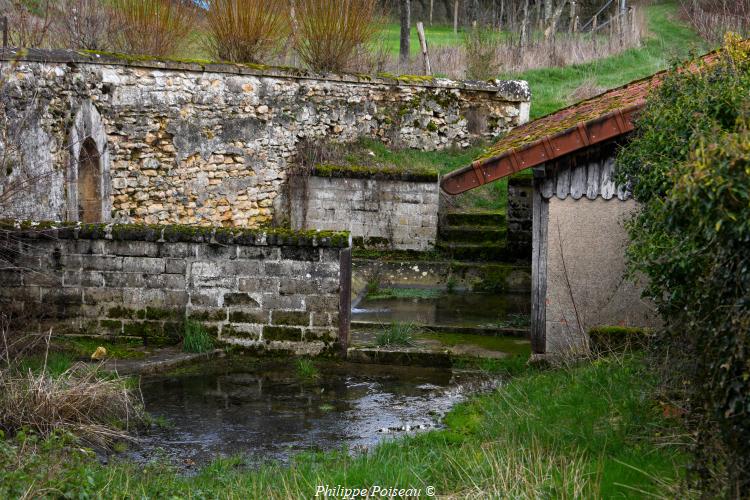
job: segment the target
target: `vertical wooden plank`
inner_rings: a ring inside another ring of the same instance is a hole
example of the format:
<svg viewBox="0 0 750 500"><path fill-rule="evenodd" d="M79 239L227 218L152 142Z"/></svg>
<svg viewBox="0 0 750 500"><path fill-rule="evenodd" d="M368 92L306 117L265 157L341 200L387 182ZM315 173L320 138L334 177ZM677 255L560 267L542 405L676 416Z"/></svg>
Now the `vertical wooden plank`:
<svg viewBox="0 0 750 500"><path fill-rule="evenodd" d="M542 197L540 188L544 180L540 179L535 179L532 214L532 291L531 302L532 306L531 327L531 344L533 353L542 354L546 352L546 302L547 280L547 232L548 226L549 202Z"/></svg>
<svg viewBox="0 0 750 500"><path fill-rule="evenodd" d="M600 184L600 162L596 161L590 161L587 165L587 189L586 194L587 198L592 200L596 198L599 194Z"/></svg>
<svg viewBox="0 0 750 500"><path fill-rule="evenodd" d="M603 199L610 200L615 193L616 189L613 177L614 171L614 157L610 157L603 160L601 164L600 181L600 192Z"/></svg>
<svg viewBox="0 0 750 500"><path fill-rule="evenodd" d="M339 299L339 343L342 357L346 359L350 336L351 310L351 289L352 267L352 249L349 247L342 250L340 254L340 282L339 291L340 295Z"/></svg>
<svg viewBox="0 0 750 500"><path fill-rule="evenodd" d="M570 179L571 169L570 165L566 163L557 171L556 196L560 199L566 199L570 192Z"/></svg>
<svg viewBox="0 0 750 500"><path fill-rule="evenodd" d="M570 194L575 200L579 200L587 191L587 164L579 164L571 166L572 171L570 185Z"/></svg>

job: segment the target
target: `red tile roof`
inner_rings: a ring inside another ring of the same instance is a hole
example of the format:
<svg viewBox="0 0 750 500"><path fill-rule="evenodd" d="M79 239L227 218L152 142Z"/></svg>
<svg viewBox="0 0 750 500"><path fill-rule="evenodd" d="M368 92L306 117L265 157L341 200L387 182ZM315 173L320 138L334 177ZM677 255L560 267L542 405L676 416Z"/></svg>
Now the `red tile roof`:
<svg viewBox="0 0 750 500"><path fill-rule="evenodd" d="M450 194L458 194L490 182L589 146L609 140L632 131L634 116L644 105L650 90L659 84L667 72L663 71L651 76L608 91L511 130L470 165L447 174L440 183L443 190ZM701 57L702 62L712 62L719 55L717 50ZM691 65L689 69L695 69L697 65Z"/></svg>

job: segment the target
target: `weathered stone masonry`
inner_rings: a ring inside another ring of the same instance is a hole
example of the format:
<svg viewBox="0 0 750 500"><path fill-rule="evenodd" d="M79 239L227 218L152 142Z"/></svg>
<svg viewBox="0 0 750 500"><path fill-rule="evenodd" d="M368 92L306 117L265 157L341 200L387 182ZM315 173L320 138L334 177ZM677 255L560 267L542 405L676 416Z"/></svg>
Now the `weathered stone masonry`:
<svg viewBox="0 0 750 500"><path fill-rule="evenodd" d="M527 120L530 95L526 82L459 82L421 77L399 78L344 75L314 75L298 70L284 70L243 65L209 64L122 59L112 56L64 51L33 50L16 53L8 50L0 68L2 109L10 129L19 129L20 146L7 170L0 173L0 185L24 179L34 179L32 192L16 202L11 215L32 219L79 220L84 216L78 170L82 162L81 151L94 151L99 155L101 208L103 221L216 225L250 227L288 217L286 189L298 142L304 139L346 141L365 136L424 150L466 145L472 137L496 135Z"/></svg>
<svg viewBox="0 0 750 500"><path fill-rule="evenodd" d="M5 239L0 246L10 263L0 270L0 310L45 318L58 334L110 335L116 337L138 337L151 344L165 344L178 342L186 317L198 321L223 341L260 349L283 350L313 354L333 349L340 337L348 333L348 309L350 246L348 234L328 232L271 232L171 226L85 225L42 230L13 228L6 224L0 234Z"/></svg>
<svg viewBox="0 0 750 500"><path fill-rule="evenodd" d="M357 247L427 251L433 249L437 237L439 198L438 173L417 175L404 174L396 176L361 175L343 168L334 175L325 175L315 172L309 177L292 177L292 201L291 220L293 229L348 230L351 234Z"/></svg>

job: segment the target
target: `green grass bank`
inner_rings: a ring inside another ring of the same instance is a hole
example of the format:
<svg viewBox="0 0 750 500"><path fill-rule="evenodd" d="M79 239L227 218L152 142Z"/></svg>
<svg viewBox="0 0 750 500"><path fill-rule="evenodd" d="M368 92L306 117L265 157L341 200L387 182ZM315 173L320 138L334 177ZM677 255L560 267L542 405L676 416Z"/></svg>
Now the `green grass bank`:
<svg viewBox="0 0 750 500"><path fill-rule="evenodd" d="M641 47L627 50L617 55L600 59L584 64L531 70L521 73L503 76L528 81L532 91L531 120L540 117L572 104L571 95L576 89L585 84L592 84L604 90L620 86L637 79L646 77L668 67L671 60L689 55L691 52L700 53L707 50L706 44L693 30L677 17L677 4L673 2L660 2L645 7L648 29L648 33Z"/></svg>
<svg viewBox="0 0 750 500"><path fill-rule="evenodd" d="M111 460L108 466L100 465L91 454L61 438L38 443L28 434L0 441L0 498L14 498L22 495L87 498L312 498L318 485L353 487L381 486L422 489L423 497L429 485L437 495L524 498L620 497L641 498L652 494L674 496L686 458L674 444L675 429L652 399L655 384L639 359L627 357L620 359L607 358L565 369L545 371L523 368L512 359L506 364L519 374L493 393L475 398L455 408L445 417L446 429L381 444L364 455L352 457L345 451L300 454L289 466L271 463L256 470L247 470L239 458L218 460L192 477L184 476L162 463L141 466Z"/></svg>

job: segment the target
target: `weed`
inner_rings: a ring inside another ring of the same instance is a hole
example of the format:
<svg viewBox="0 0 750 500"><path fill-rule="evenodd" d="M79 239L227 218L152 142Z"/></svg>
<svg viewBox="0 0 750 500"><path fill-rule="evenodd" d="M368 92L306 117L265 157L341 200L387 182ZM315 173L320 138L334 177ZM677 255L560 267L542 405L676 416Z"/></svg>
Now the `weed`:
<svg viewBox="0 0 750 500"><path fill-rule="evenodd" d="M201 324L195 321L189 320L185 322L183 333L183 351L191 353L202 353L210 351L214 348L214 342L211 336Z"/></svg>
<svg viewBox="0 0 750 500"><path fill-rule="evenodd" d="M400 346L411 346L415 343L413 339L416 328L412 323L406 323L394 322L385 329L377 336L376 341L377 345L381 347Z"/></svg>
<svg viewBox="0 0 750 500"><path fill-rule="evenodd" d="M301 380L309 382L314 381L320 378L320 373L318 369L313 362L313 361L309 359L301 358L296 361L296 369L297 375Z"/></svg>

